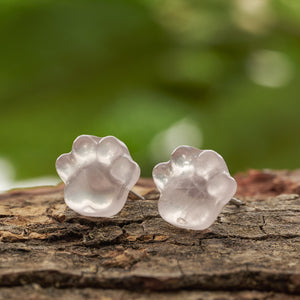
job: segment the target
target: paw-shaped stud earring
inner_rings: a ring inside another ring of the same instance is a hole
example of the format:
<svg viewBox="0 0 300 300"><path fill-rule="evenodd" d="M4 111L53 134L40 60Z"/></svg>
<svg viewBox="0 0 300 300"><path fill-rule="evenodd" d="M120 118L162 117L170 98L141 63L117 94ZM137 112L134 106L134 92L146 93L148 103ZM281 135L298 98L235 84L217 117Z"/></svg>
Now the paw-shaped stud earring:
<svg viewBox="0 0 300 300"><path fill-rule="evenodd" d="M153 175L154 181L160 193L160 198L158 204L158 210L163 219L175 226L188 229L201 230L208 228L215 220L225 205L229 202L236 191L237 185L235 181L230 175L224 159L217 153L211 150L202 150L187 146L180 146L173 151L170 161L156 165L153 170Z"/></svg>
<svg viewBox="0 0 300 300"><path fill-rule="evenodd" d="M135 185L139 178L140 174L140 169L136 162L133 161L125 144L113 136L109 136L101 138L89 135L82 135L77 137L73 144L72 151L59 157L56 162L56 166L57 172L65 184L64 198L67 205L72 209L82 215L96 217L110 217L118 213L123 207L127 199L130 189Z"/></svg>

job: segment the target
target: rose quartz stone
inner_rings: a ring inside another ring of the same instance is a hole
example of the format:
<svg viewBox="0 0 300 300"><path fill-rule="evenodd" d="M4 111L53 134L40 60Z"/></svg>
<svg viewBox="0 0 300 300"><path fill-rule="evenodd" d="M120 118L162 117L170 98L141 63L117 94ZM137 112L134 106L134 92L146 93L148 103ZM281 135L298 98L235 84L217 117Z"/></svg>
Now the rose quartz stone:
<svg viewBox="0 0 300 300"><path fill-rule="evenodd" d="M64 198L67 205L76 212L82 215L96 217L110 217L118 213L123 207L128 197L129 192L136 183L140 175L140 169L136 162L133 161L125 144L113 136L109 136L101 138L89 135L82 135L77 137L73 144L72 151L59 157L56 162L56 166L57 172L65 184Z"/></svg>
<svg viewBox="0 0 300 300"><path fill-rule="evenodd" d="M211 150L201 150L187 146L180 146L172 153L170 161L156 165L153 171L153 175L154 181L160 193L160 198L158 202L158 209L160 214L164 220L175 226L187 229L199 230L203 230L211 226L223 208L230 200L236 191L237 185L235 181L230 175L224 159L217 153Z"/></svg>

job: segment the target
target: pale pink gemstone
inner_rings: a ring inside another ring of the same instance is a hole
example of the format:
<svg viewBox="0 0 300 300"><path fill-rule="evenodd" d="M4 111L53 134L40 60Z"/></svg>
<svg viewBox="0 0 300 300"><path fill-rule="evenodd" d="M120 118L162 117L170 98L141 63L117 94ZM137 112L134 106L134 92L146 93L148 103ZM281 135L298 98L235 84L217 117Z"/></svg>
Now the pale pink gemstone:
<svg viewBox="0 0 300 300"><path fill-rule="evenodd" d="M67 205L72 209L82 215L96 217L110 217L118 213L123 207L128 197L129 192L136 183L140 175L140 169L136 162L133 161L125 144L113 136L108 136L103 138L87 135L80 135L74 142L71 152L60 156L56 162L56 166L57 172L65 184L64 198Z"/></svg>
<svg viewBox="0 0 300 300"><path fill-rule="evenodd" d="M224 159L217 153L211 150L201 150L187 146L180 146L173 151L170 161L156 165L153 170L153 177L156 185L161 194L158 203L158 209L160 214L164 220L175 226L188 229L199 230L205 229L212 225L223 208L230 200L236 191L237 185L235 181L230 175Z"/></svg>

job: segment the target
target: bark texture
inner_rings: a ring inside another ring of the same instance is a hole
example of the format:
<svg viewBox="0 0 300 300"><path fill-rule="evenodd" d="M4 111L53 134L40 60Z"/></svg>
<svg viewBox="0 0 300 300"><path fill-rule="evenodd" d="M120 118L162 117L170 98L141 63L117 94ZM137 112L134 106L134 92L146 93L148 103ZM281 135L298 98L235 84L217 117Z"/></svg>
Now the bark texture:
<svg viewBox="0 0 300 300"><path fill-rule="evenodd" d="M239 186L237 197L245 201L245 205L238 208L233 205L227 205L213 226L204 231L188 231L173 227L162 220L158 215L157 206L158 194L151 179L141 179L133 190L145 196L146 200L129 199L123 210L114 218L92 218L80 216L66 207L63 198L63 185L12 191L0 195L0 299L193 299L300 299L300 231L300 171L251 171L246 174L237 174Z"/></svg>

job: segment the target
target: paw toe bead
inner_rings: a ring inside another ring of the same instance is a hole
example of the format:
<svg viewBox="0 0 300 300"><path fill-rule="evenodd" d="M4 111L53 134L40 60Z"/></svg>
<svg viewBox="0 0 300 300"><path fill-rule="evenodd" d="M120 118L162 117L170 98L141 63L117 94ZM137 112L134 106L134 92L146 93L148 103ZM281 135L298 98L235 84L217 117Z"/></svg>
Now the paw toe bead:
<svg viewBox="0 0 300 300"><path fill-rule="evenodd" d="M58 174L64 183L66 183L71 175L75 172L75 170L76 160L72 154L61 154L63 155L59 156L56 162L56 167Z"/></svg>
<svg viewBox="0 0 300 300"><path fill-rule="evenodd" d="M108 165L110 164L118 157L126 154L130 156L129 152L125 144L116 138L112 136L108 136L103 138L99 141L99 142L97 146L97 150L96 150L98 161L104 164Z"/></svg>
<svg viewBox="0 0 300 300"><path fill-rule="evenodd" d="M77 161L86 162L84 163L90 162L94 160L96 156L95 150L97 142L90 136L86 135L82 135L75 139L75 140L73 144L73 148L72 152L73 152L75 157L79 160Z"/></svg>

